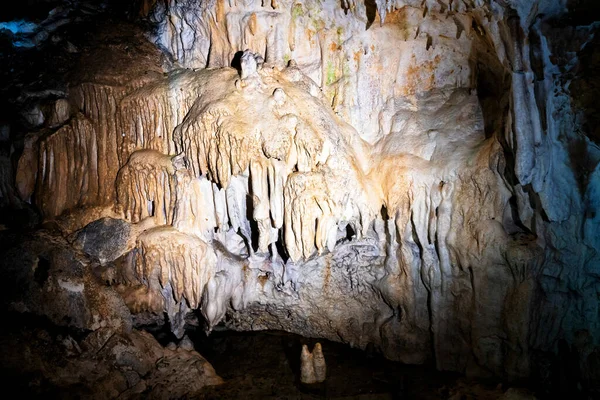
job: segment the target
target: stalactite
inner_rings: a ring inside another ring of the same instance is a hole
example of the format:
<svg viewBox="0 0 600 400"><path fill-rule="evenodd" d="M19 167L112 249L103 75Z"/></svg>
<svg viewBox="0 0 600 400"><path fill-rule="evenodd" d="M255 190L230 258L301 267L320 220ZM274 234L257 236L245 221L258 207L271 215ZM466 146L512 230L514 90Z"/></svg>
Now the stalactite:
<svg viewBox="0 0 600 400"><path fill-rule="evenodd" d="M99 187L98 199L100 204L109 204L114 201L115 197L114 183L119 167L123 165L124 161L119 159L118 145L120 141L120 122L118 116L118 104L128 90L123 87L89 83L83 83L73 88L72 97L82 113L88 117L92 124L96 133L96 146L98 154L97 169L89 172L92 173L97 172L97 177L90 176L90 179L97 179Z"/></svg>
<svg viewBox="0 0 600 400"><path fill-rule="evenodd" d="M213 192L213 184L204 177L196 178L191 177L187 169L183 171L177 171L176 180L176 196L177 200L174 212L173 225L176 229L182 232L195 235L205 241L209 241L213 239L215 228L218 226Z"/></svg>
<svg viewBox="0 0 600 400"><path fill-rule="evenodd" d="M131 155L128 162L119 172L117 183L118 203L123 206L126 219L136 223L150 216L155 218L159 224L172 224L177 196L176 189L175 167L173 165L172 158L152 150L138 150Z"/></svg>
<svg viewBox="0 0 600 400"><path fill-rule="evenodd" d="M151 149L166 154L173 155L177 154L177 142L173 135L174 129L182 122L196 98L201 95L207 83L208 76L198 76L189 71L179 71L169 76L165 79L159 79L132 92L121 101L119 110L121 135L119 152L123 164L132 152L142 149Z"/></svg>
<svg viewBox="0 0 600 400"><path fill-rule="evenodd" d="M162 289L170 285L172 298L178 303L184 300L188 303L190 308L194 309L199 306L205 286L214 274L217 260L214 251L203 241L195 237L181 233L170 227L158 227L145 232L138 238L138 252L136 262L136 271L138 278L148 286L151 291L161 293Z"/></svg>
<svg viewBox="0 0 600 400"><path fill-rule="evenodd" d="M101 203L100 194L100 178L98 170L99 159L97 134L90 120L79 113L68 125L39 140L39 155L36 191L39 195L36 198L36 202L46 217L52 217L57 216L72 208Z"/></svg>
<svg viewBox="0 0 600 400"><path fill-rule="evenodd" d="M350 212L343 216L342 208L333 204L343 201L344 194L337 191L333 194L328 191L325 182L336 174L321 166L330 160L330 133L315 130L315 124L304 121L302 117L294 114L283 88L276 88L269 97L264 95L265 85L260 73L254 72L246 75L242 72L242 91L234 91L216 105L200 98L191 109L187 118L176 130L176 136L181 138L182 149L193 173L206 176L231 194L223 198L221 189L213 188L218 219L225 219L228 215L228 209L241 208L234 205L244 201L245 189L229 189L232 177L248 174L250 187L246 190L252 201L252 218L257 224L259 236L257 246L260 253L266 253L270 245L278 240L278 230L285 226L286 248L294 260L311 256L315 245L320 253L335 246L337 227L337 222L344 217L352 219L356 216L362 229L368 228L371 213L365 209L361 220L360 207L349 206ZM259 102L246 103L245 96L255 94L268 102L272 114L246 112L242 114L233 110L242 108L239 102L243 101L246 107L255 107ZM243 228L242 235L248 239L250 235L248 226L240 224L239 212L231 220L235 230ZM318 200L313 199L314 190L323 190L323 197ZM239 199L220 212L219 207L234 199ZM313 221L312 225L300 222L300 215ZM294 185L293 180L313 182L306 185ZM299 171L298 176L291 179L290 174L293 168ZM334 200L324 200L326 193L333 196ZM331 162L337 162L339 155L331 157ZM224 228L223 222L219 222L220 229ZM255 65L241 68L255 68ZM357 198L356 205L361 203Z"/></svg>

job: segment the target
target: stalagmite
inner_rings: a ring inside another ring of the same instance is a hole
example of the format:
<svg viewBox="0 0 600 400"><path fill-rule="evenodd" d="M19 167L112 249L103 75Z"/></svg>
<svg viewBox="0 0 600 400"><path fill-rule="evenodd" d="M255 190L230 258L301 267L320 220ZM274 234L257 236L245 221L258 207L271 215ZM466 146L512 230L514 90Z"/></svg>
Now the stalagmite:
<svg viewBox="0 0 600 400"><path fill-rule="evenodd" d="M315 376L315 381L319 383L325 381L326 377L326 365L324 356L322 350L321 344L317 342L314 347L312 355L313 357L313 361Z"/></svg>
<svg viewBox="0 0 600 400"><path fill-rule="evenodd" d="M313 354L309 352L307 345L303 345L302 347L300 359L300 379L302 383L309 384L317 383L316 379L313 360Z"/></svg>
<svg viewBox="0 0 600 400"><path fill-rule="evenodd" d="M312 353L308 349L307 345L303 345L302 348L300 358L300 379L302 383L311 384L324 382L326 378L326 367L325 360L320 343L316 343Z"/></svg>

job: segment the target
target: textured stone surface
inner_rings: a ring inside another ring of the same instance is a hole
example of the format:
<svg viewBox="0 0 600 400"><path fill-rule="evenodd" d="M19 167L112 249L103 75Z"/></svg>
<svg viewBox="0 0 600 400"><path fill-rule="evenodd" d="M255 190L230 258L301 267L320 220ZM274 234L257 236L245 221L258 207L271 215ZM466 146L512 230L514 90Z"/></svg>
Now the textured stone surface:
<svg viewBox="0 0 600 400"><path fill-rule="evenodd" d="M197 395L202 387L222 384L221 380L207 361L195 351L179 349L174 351L164 348L148 333L135 330L129 333L117 333L99 329L78 340L67 334L46 331L40 328L35 328L28 331L19 332L19 336L0 334L0 346L3 356L2 370L12 381L3 382L11 388L18 388L25 393L34 396L84 397L94 399L110 399L117 398L132 399L149 398L154 399L177 398ZM29 376L29 381L23 382Z"/></svg>
<svg viewBox="0 0 600 400"><path fill-rule="evenodd" d="M515 379L533 376L548 383L561 371L560 360L567 356L580 372L573 384L593 391L600 329L598 301L600 257L598 198L600 151L586 128L568 85L577 71L577 84L587 86L585 67L578 68L578 57L597 31L597 24L564 28L557 21L570 15L563 1L480 1L290 2L169 0L143 3L142 12L156 25L152 38L167 57L159 74L159 55L147 43L136 47L139 63L131 63L119 74L102 62L71 88L74 117L55 130L28 140L16 174L18 191L24 201L32 197L48 221L86 206L112 206L111 214L131 223L152 219L153 230L132 234L135 246L106 245L116 253L105 271L133 313L167 314L174 334L182 338L186 314L198 307L209 331L219 323L238 330L280 329L345 342L362 349L372 345L392 359L410 363L435 362L438 369ZM119 45L106 53L119 56Z"/></svg>
<svg viewBox="0 0 600 400"><path fill-rule="evenodd" d="M6 322L0 330L0 349L2 356L3 387L21 390L26 396L79 397L103 399L117 398L179 398L196 394L204 386L221 384L222 380L207 361L188 345L172 351L162 347L149 333L132 329L132 317L122 297L100 277L103 268L75 250L60 236L43 231L24 237L16 237L5 231L1 237L1 249L0 276L9 287L1 293L0 314ZM86 228L89 233L108 222L101 220Z"/></svg>
<svg viewBox="0 0 600 400"><path fill-rule="evenodd" d="M66 239L42 230L31 237L25 237L18 241L8 235L2 238L6 245L15 244L9 248L2 248L2 259L0 263L0 270L4 279L8 285L2 296L2 309L7 310L44 316L56 325L70 327L82 330L95 330L102 327L131 330L131 316L121 297L113 289L102 284L95 278L93 268L85 257L72 249Z"/></svg>
<svg viewBox="0 0 600 400"><path fill-rule="evenodd" d="M128 250L128 243L132 229L129 223L123 220L108 218L104 218L96 221L89 224L75 234L73 240L73 245L91 257L98 260L103 264L115 260Z"/></svg>

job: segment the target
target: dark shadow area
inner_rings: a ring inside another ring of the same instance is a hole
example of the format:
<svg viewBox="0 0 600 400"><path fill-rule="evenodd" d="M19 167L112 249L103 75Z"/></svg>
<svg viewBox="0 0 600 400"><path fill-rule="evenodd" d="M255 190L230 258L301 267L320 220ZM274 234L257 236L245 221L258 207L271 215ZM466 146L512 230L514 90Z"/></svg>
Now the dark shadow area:
<svg viewBox="0 0 600 400"><path fill-rule="evenodd" d="M531 68L535 76L534 86L536 103L540 114L540 120L543 132L547 132L547 126L546 103L547 97L544 72L544 66L542 44L541 39L536 31L532 30L529 34L529 41L530 45L529 49L529 53Z"/></svg>
<svg viewBox="0 0 600 400"><path fill-rule="evenodd" d="M38 261L37 266L34 272L34 279L38 285L43 286L46 281L48 280L50 267L50 261L43 257L39 257Z"/></svg>
<svg viewBox="0 0 600 400"><path fill-rule="evenodd" d="M289 255L285 247L284 238L284 233L282 228L279 232L279 236L278 239L275 244L276 250L278 254L282 259L285 264L289 260Z"/></svg>
<svg viewBox="0 0 600 400"><path fill-rule="evenodd" d="M2 7L2 11L0 13L0 22L9 21L15 19L28 18L26 19L33 20L42 19L46 17L51 10L63 2L60 0L23 0L16 2L12 2L8 8L8 6Z"/></svg>
<svg viewBox="0 0 600 400"><path fill-rule="evenodd" d="M251 196L246 196L246 217L249 222L251 231L251 236L249 239L250 243L248 243L254 253L258 250L259 236L259 231L257 222L253 219L253 200Z"/></svg>
<svg viewBox="0 0 600 400"><path fill-rule="evenodd" d="M206 337L200 330L189 334L197 350L212 364L216 371L227 382L222 386L206 388L198 398L203 399L263 398L284 399L341 398L382 399L433 399L444 398L443 393L456 375L437 372L430 367L405 365L385 359L380 355L351 348L344 344L310 338L279 331L243 332L217 331ZM300 351L305 343L311 351L317 342L322 344L327 366L327 379L323 384L307 385L300 383Z"/></svg>
<svg viewBox="0 0 600 400"><path fill-rule="evenodd" d="M18 232L23 232L30 231L39 226L41 219L38 211L32 206L24 202L19 209L16 209L8 207L0 207L0 225L3 225L12 230Z"/></svg>
<svg viewBox="0 0 600 400"><path fill-rule="evenodd" d="M511 80L509 75L506 74L504 68L493 52L486 52L477 45L474 45L471 54L471 67L475 72L475 76L478 99L482 110L484 122L484 130L486 139L504 132L504 125L509 109L509 97ZM479 45L485 45L480 40Z"/></svg>
<svg viewBox="0 0 600 400"><path fill-rule="evenodd" d="M600 2L596 0L567 0L568 15L564 22L570 25L589 25L599 20L600 18Z"/></svg>
<svg viewBox="0 0 600 400"><path fill-rule="evenodd" d="M356 234L355 230L351 224L349 222L346 226L346 231L345 240L350 241L351 241Z"/></svg>
<svg viewBox="0 0 600 400"><path fill-rule="evenodd" d="M232 68L234 68L239 72L237 73L241 73L241 58L243 54L243 51L239 51L235 53L233 59L232 59L230 64Z"/></svg>
<svg viewBox="0 0 600 400"><path fill-rule="evenodd" d="M383 204L380 211L381 215L381 218L385 221L389 219L390 217L388 213L387 207L384 205Z"/></svg>
<svg viewBox="0 0 600 400"><path fill-rule="evenodd" d="M158 319L154 318L148 318L147 321L152 321L152 323L147 323L137 324L136 327L141 330L144 330L152 334L157 341L163 346L167 346L168 344L173 342L177 342L176 336L172 333L170 325L168 322L168 317L166 313L163 313L164 320L165 322L161 324ZM144 317L141 314L140 317Z"/></svg>
<svg viewBox="0 0 600 400"><path fill-rule="evenodd" d="M507 230L509 234L513 234L519 232L530 233L530 230L524 225L519 216L518 209L517 196L511 196L509 200L509 204L511 213L511 221L514 226L513 227L515 231ZM507 229L507 226L504 227Z"/></svg>
<svg viewBox="0 0 600 400"><path fill-rule="evenodd" d="M575 76L570 88L574 111L580 113L582 120L582 126L583 134L596 144L600 146L600 41L600 28L598 28L594 37L583 49L578 55L579 59L579 64L575 70Z"/></svg>
<svg viewBox="0 0 600 400"><path fill-rule="evenodd" d="M373 0L365 0L365 6L366 10L367 22L366 29L368 30L371 26L375 20L377 15L377 5L375 1Z"/></svg>

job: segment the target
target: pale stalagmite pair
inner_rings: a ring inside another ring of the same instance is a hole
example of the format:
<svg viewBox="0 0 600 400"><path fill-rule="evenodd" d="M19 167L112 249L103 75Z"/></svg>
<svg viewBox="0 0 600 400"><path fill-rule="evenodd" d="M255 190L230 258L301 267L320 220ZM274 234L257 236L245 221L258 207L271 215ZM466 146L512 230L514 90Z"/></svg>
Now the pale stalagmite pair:
<svg viewBox="0 0 600 400"><path fill-rule="evenodd" d="M307 345L302 345L301 358L301 382L306 384L319 383L325 381L326 377L326 367L325 360L320 343L316 343L312 353L308 349Z"/></svg>

